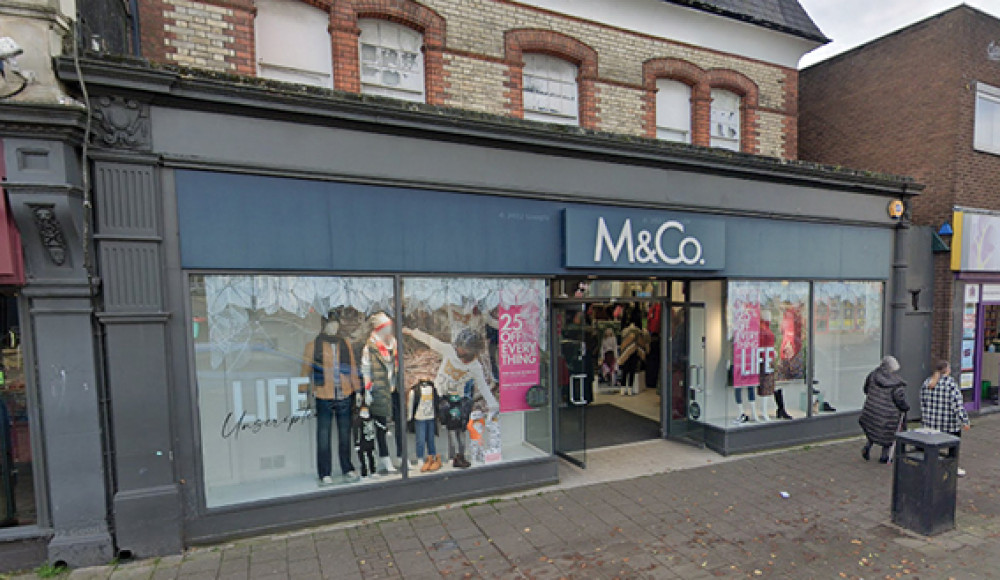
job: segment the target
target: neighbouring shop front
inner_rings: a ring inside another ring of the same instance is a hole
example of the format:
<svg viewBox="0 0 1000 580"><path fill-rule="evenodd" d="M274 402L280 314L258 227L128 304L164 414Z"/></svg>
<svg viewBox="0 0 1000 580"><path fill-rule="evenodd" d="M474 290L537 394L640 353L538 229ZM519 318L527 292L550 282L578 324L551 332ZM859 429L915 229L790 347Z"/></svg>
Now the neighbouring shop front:
<svg viewBox="0 0 1000 580"><path fill-rule="evenodd" d="M387 103L363 103L335 96L287 95L255 87L205 85L203 80L123 64L83 63L96 115L87 162L93 191L92 253L71 260L80 294L64 295L57 277L43 303L30 309L40 361L67 351L99 361L97 378L81 373L78 394L90 414L71 420L99 428L56 448L42 441L47 467L63 473L63 454L107 451L85 488L87 512L106 510L116 551L138 557L176 552L189 545L556 483L561 457L585 466L588 448L660 436L692 440L728 454L857 433L862 381L890 344L898 224L885 208L912 194L913 183L893 178L849 174L744 156L735 164L730 156L693 148L631 143L524 123L441 117ZM75 541L75 524L43 509L72 497L62 478L47 477L39 518L65 527L58 546L104 553L106 534ZM33 228L45 226L36 188L23 187L16 209ZM83 332L96 323L88 349L69 351L70 339L52 333L57 319ZM44 239L34 228L25 252L58 274ZM42 365L25 379L27 393L58 380L58 368ZM57 215L64 225L85 214L70 189ZM61 63L61 76L74 83L75 67ZM90 255L95 278L78 275Z"/></svg>
<svg viewBox="0 0 1000 580"><path fill-rule="evenodd" d="M955 294L953 336L959 337L953 343L954 351L952 367L960 370L955 373L964 397L966 408L972 410L991 410L1000 406L1000 314L1000 256L996 250L1000 245L1000 217L993 211L970 209L955 209L952 221L954 234L952 239L951 268L954 274Z"/></svg>

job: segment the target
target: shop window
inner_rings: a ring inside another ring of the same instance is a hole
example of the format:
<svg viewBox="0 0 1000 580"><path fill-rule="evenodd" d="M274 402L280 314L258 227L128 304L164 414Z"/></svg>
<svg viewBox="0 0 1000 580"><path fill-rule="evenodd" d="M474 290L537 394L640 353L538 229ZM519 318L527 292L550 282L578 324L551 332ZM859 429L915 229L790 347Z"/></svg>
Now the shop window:
<svg viewBox="0 0 1000 580"><path fill-rule="evenodd" d="M551 413L547 402L549 389L549 357L546 297L548 290L543 280L452 278L406 278L403 282L403 344L407 419L412 427L408 442L408 456L416 460L410 473L415 476L473 468L501 462L545 456L551 452Z"/></svg>
<svg viewBox="0 0 1000 580"><path fill-rule="evenodd" d="M658 139L686 143L691 143L691 87L683 82L667 79L656 79L656 134Z"/></svg>
<svg viewBox="0 0 1000 580"><path fill-rule="evenodd" d="M297 0L261 0L256 3L257 12L254 23L256 39L257 71L259 77L322 87L333 88L333 68L328 13ZM296 42L289 42L293 37Z"/></svg>
<svg viewBox="0 0 1000 580"><path fill-rule="evenodd" d="M17 299L3 294L0 298L0 353L0 444L0 528L33 524L37 523L37 505L35 497L35 474L31 441L31 425L30 398L27 392L18 318Z"/></svg>
<svg viewBox="0 0 1000 580"><path fill-rule="evenodd" d="M977 83L975 115L974 144L975 149L989 153L1000 154L1000 88L993 87L982 83Z"/></svg>
<svg viewBox="0 0 1000 580"><path fill-rule="evenodd" d="M727 337L727 375L725 400L716 402L715 408L726 409L723 416L715 415L715 425L737 428L749 423L802 418L819 413L823 394L814 391L811 400L807 388L810 317L809 298L810 283L806 282L774 281L731 281L728 286L726 317Z"/></svg>
<svg viewBox="0 0 1000 580"><path fill-rule="evenodd" d="M882 282L862 282L839 281L835 282L816 282L814 286L814 311L818 319L825 312L840 312L836 324L831 316L829 332L817 333L815 337L814 376L817 383L814 398L818 402L817 409L820 413L861 410L864 402L863 386L866 375L880 364L882 352L883 286Z"/></svg>
<svg viewBox="0 0 1000 580"><path fill-rule="evenodd" d="M578 124L579 113L577 80L578 72L577 66L570 62L550 55L526 52L523 56L524 62L523 77L523 102L525 119L572 125Z"/></svg>
<svg viewBox="0 0 1000 580"><path fill-rule="evenodd" d="M397 455L392 447L392 413L385 408L391 397L380 383L365 401L362 382L374 372L364 350L375 330L372 323L395 308L392 278L206 275L191 277L192 325L201 433L205 496L208 508L312 492L319 488L349 485L372 485L399 478ZM358 435L374 447L375 476L362 477L360 457L351 442L359 440ZM359 413L362 403L369 408L368 418ZM392 366L379 376L392 375Z"/></svg>
<svg viewBox="0 0 1000 580"><path fill-rule="evenodd" d="M357 24L361 32L359 41L360 69L362 93L386 96L411 101L424 102L425 98L424 88L425 78L424 70L423 37L421 33L406 26L385 20L375 19L360 19Z"/></svg>
<svg viewBox="0 0 1000 580"><path fill-rule="evenodd" d="M729 91L718 89L711 89L711 96L712 101L710 115L711 122L710 135L710 146L736 151L740 151L741 123L741 99L739 95Z"/></svg>

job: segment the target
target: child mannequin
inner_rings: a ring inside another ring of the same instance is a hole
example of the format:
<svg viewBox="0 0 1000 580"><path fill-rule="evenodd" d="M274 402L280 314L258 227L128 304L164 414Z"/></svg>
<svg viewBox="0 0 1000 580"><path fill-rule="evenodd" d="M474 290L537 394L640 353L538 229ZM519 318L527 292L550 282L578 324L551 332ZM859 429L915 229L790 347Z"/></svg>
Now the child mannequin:
<svg viewBox="0 0 1000 580"><path fill-rule="evenodd" d="M361 477L369 477L374 478L378 477L374 455L376 444L376 434L378 429L384 430L385 426L379 424L371 414L367 405L362 405L359 409L354 421L354 433L355 447L360 463Z"/></svg>
<svg viewBox="0 0 1000 580"><path fill-rule="evenodd" d="M372 330L362 354L361 368L363 380L363 390L358 396L358 406L368 406L372 416L381 427L376 433L376 438L380 460L385 471L392 474L396 470L389 456L386 438L388 419L392 412L393 394L396 390L398 370L398 353L392 320L383 312L378 312L371 317Z"/></svg>
<svg viewBox="0 0 1000 580"><path fill-rule="evenodd" d="M438 396L433 382L424 380L419 382L411 388L408 397L409 419L416 435L416 453L419 459L423 461L420 472L432 472L441 468L441 462L436 450L437 423L435 417L438 401Z"/></svg>

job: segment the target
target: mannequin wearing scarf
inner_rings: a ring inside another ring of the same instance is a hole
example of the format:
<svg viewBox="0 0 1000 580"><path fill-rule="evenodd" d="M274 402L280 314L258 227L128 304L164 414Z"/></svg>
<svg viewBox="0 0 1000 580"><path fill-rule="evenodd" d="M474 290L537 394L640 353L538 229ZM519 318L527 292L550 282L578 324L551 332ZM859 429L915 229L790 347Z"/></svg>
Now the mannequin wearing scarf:
<svg viewBox="0 0 1000 580"><path fill-rule="evenodd" d="M301 375L309 378L314 399L317 421L317 471L320 485L332 485L332 424L335 416L337 425L339 461L343 477L351 482L357 480L350 454L351 436L350 432L354 393L360 389L353 348L347 340L339 336L340 324L339 314L332 310L323 320L321 331L313 341L305 345Z"/></svg>
<svg viewBox="0 0 1000 580"><path fill-rule="evenodd" d="M398 352L392 320L382 311L372 316L371 321L373 329L362 353L361 368L364 388L359 395L359 407L363 404L368 406L371 414L377 424L381 425L376 434L380 461L385 471L392 473L396 470L390 458L386 438L387 426L387 418L391 415L395 416L395 410L398 405L398 395L396 386L398 381ZM401 422L397 420L397 455L401 450L401 436L398 428Z"/></svg>

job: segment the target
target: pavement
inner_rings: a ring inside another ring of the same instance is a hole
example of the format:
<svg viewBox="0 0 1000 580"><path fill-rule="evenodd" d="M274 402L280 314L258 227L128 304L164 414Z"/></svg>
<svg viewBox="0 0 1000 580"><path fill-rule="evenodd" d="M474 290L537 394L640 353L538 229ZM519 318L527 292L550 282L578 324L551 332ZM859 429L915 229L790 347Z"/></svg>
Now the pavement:
<svg viewBox="0 0 1000 580"><path fill-rule="evenodd" d="M366 579L370 578L655 579L752 578L805 579L963 579L1000 578L1000 415L973 418L974 428L963 436L960 459L969 476L958 480L956 529L929 538L901 528L891 522L892 467L860 458L861 438L725 459L709 451L671 442L657 441L590 452L587 471L565 464L559 486L383 518L346 523L192 549L181 555L71 571L66 577L76 579L173 579L210 580L290 578ZM36 576L28 574L11 577L20 580Z"/></svg>

